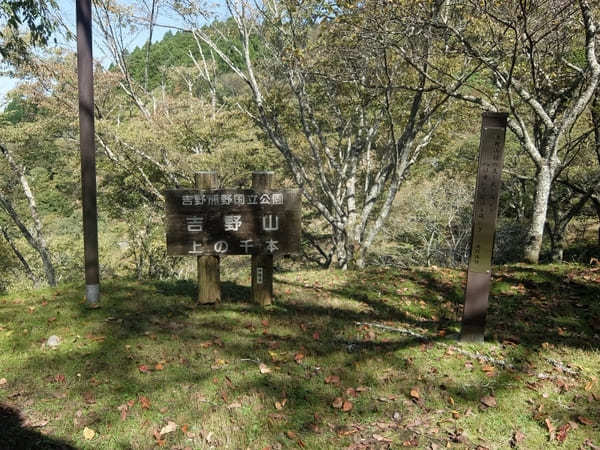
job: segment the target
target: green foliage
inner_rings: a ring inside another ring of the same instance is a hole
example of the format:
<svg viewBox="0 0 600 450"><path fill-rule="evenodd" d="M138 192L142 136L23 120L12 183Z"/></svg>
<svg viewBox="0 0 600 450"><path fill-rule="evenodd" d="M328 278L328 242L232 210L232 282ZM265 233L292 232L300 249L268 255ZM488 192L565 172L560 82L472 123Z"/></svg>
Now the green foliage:
<svg viewBox="0 0 600 450"><path fill-rule="evenodd" d="M7 122L13 125L18 123L27 121L29 122L35 120L39 111L38 106L31 102L29 102L23 95L15 94L9 97L9 100L0 116L0 123Z"/></svg>
<svg viewBox="0 0 600 450"><path fill-rule="evenodd" d="M148 82L147 89L152 90L160 86L164 83L170 88L174 88L172 80L169 76L170 70L175 67L192 67L194 63L192 57L202 66L202 54L211 69L215 63L214 74L218 77L232 71L220 58L216 57L208 45L201 41L196 42L192 33L183 31L174 32L168 31L160 41L154 42L150 45L148 60ZM216 21L209 26L204 27L201 31L218 36L215 40L219 47L224 49L225 54L239 67L244 67L245 63L241 54L236 49L231 38L236 32L233 18L222 22ZM134 79L143 86L145 76L147 41L143 46L135 48L127 57L128 66ZM255 35L251 40L251 54L253 58L261 56L262 49L259 37ZM198 82L196 86L197 94L202 94L202 83Z"/></svg>
<svg viewBox="0 0 600 450"><path fill-rule="evenodd" d="M25 31L29 33L28 39L32 45L43 45L47 43L50 35L54 28L55 24L50 14L52 10L57 6L55 0L0 0L0 56L7 57L10 53L17 57L22 57L24 52L26 51L27 39L22 37L21 33Z"/></svg>

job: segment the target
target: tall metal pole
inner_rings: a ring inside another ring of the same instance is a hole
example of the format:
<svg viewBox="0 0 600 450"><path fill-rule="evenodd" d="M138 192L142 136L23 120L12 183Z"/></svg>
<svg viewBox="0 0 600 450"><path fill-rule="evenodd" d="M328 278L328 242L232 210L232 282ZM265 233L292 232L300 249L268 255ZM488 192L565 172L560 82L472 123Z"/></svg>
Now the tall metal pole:
<svg viewBox="0 0 600 450"><path fill-rule="evenodd" d="M94 129L93 61L92 56L92 13L91 0L76 0L77 39L77 56L78 78L81 168L83 219L86 301L89 305L94 306L99 300L99 271L97 217L95 152Z"/></svg>

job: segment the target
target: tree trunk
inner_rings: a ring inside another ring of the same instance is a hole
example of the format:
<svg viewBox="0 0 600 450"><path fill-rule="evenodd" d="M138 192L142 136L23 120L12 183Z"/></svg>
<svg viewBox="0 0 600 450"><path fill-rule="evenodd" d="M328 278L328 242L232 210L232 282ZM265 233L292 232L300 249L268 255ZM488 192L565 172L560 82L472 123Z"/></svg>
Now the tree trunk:
<svg viewBox="0 0 600 450"><path fill-rule="evenodd" d="M563 262L564 251L567 247L567 243L565 235L566 234L565 230L560 230L554 238L553 242L552 251L552 261L557 262Z"/></svg>
<svg viewBox="0 0 600 450"><path fill-rule="evenodd" d="M8 243L16 257L18 258L22 265L27 276L33 283L36 288L38 285L38 281L33 272L31 268L22 254L18 249L5 228L0 225L0 231Z"/></svg>
<svg viewBox="0 0 600 450"><path fill-rule="evenodd" d="M0 151L4 156L13 170L19 175L19 180L24 193L28 202L31 218L32 218L36 237L30 240L24 232L24 235L32 246L39 254L42 260L48 284L52 287L56 285L55 271L43 232L42 224L37 209L35 198L25 174L24 168L17 163L12 154L7 147L0 145ZM6 198L3 206L22 232L24 227L19 226L20 219L12 207L12 205L6 206L7 200Z"/></svg>
<svg viewBox="0 0 600 450"><path fill-rule="evenodd" d="M598 218L599 223L600 225L600 200L596 199L598 198L593 197L592 199L594 207L595 210ZM597 237L598 241L598 245L600 245L600 226L598 229L598 235Z"/></svg>
<svg viewBox="0 0 600 450"><path fill-rule="evenodd" d="M539 169L536 175L536 181L532 221L528 231L527 239L524 251L524 260L529 263L534 264L538 264L542 244L543 236L547 214L553 176L555 170L551 164L543 164Z"/></svg>

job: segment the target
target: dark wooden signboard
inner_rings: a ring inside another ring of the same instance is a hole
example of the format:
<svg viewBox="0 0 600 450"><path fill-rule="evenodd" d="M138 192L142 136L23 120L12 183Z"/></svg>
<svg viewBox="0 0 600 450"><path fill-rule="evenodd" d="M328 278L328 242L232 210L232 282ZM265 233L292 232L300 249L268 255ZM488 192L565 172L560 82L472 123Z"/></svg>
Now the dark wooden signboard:
<svg viewBox="0 0 600 450"><path fill-rule="evenodd" d="M205 255L270 255L298 253L300 249L301 217L301 189L265 189L258 191L247 189L220 189L218 190L170 190L165 192L167 211L167 254L174 255L200 256Z"/></svg>
<svg viewBox="0 0 600 450"><path fill-rule="evenodd" d="M479 160L473 216L471 256L470 254L461 337L462 341L483 341L491 280L491 267L500 189L506 126L507 122L507 113L483 113L480 142Z"/></svg>

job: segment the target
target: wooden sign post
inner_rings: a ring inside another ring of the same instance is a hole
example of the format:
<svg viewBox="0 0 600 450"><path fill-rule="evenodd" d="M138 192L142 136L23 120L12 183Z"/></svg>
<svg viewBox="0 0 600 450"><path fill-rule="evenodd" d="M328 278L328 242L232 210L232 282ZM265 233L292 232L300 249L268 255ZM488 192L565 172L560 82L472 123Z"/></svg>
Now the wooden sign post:
<svg viewBox="0 0 600 450"><path fill-rule="evenodd" d="M473 213L472 238L471 251L467 275L467 284L461 334L461 341L474 342L483 342L491 281L491 269L501 178L506 127L508 114L502 113L483 112L482 121L476 191Z"/></svg>
<svg viewBox="0 0 600 450"><path fill-rule="evenodd" d="M252 293L254 302L264 306L271 305L273 297L273 254L252 254L251 269ZM271 188L274 172L253 172L252 187L255 191L261 191Z"/></svg>
<svg viewBox="0 0 600 450"><path fill-rule="evenodd" d="M203 304L219 303L221 298L220 283L220 257L217 255L203 255L197 257L198 293L198 303ZM195 175L195 187L201 190L216 189L218 186L217 173L213 171L200 172Z"/></svg>
<svg viewBox="0 0 600 450"><path fill-rule="evenodd" d="M214 303L220 300L219 273L219 257L226 255L252 255L252 282L254 300L263 306L272 303L273 255L298 253L300 248L301 218L301 189L271 189L273 173L269 172L257 172L253 174L253 189L217 189L216 174L212 172L203 172L196 177L197 190L170 190L165 192L167 215L167 254L172 255L198 256L199 303Z"/></svg>

